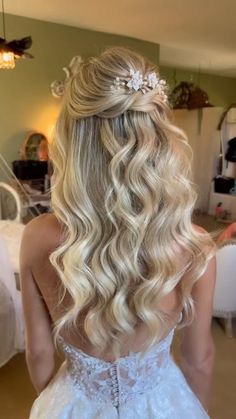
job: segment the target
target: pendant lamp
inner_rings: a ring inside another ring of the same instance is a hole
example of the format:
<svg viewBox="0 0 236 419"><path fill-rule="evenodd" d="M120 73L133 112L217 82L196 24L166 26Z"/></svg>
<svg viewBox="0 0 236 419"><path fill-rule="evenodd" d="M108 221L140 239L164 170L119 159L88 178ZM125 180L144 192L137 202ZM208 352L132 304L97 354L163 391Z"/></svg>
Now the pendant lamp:
<svg viewBox="0 0 236 419"><path fill-rule="evenodd" d="M1 0L2 6L2 20L3 34L3 38L0 37L0 69L13 69L15 66L15 60L22 58L33 58L32 55L24 51L31 47L32 43L32 38L29 36L23 38L19 40L15 40L8 42L6 39L6 28L5 21L4 4L4 0Z"/></svg>

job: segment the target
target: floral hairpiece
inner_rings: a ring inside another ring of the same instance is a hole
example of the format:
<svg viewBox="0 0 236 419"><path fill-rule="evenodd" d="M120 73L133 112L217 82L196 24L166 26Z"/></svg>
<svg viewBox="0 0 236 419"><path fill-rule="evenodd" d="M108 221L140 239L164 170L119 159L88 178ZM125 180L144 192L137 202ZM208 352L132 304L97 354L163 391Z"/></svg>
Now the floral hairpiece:
<svg viewBox="0 0 236 419"><path fill-rule="evenodd" d="M135 92L140 91L144 94L150 90L157 89L158 93L163 99L165 101L167 100L167 96L165 92L166 90L166 81L157 77L157 75L155 72L147 74L148 75L144 77L139 71L135 71L131 69L130 72L130 76L126 79L122 79L117 76L111 88L117 90L123 87L129 87L130 92L135 91Z"/></svg>

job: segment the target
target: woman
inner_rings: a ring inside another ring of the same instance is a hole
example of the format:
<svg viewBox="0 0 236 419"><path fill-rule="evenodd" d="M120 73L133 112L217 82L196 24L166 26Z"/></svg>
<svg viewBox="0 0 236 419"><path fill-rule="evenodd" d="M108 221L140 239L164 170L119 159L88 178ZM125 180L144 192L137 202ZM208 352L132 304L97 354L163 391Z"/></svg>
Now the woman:
<svg viewBox="0 0 236 419"><path fill-rule="evenodd" d="M22 290L26 327L26 357L31 379L39 395L31 411L30 419L108 418L137 419L165 418L207 418L207 408L214 353L211 332L211 319L214 271L213 245L208 235L191 224L191 214L196 197L189 179L190 167L189 147L182 133L169 122L164 82L160 80L155 66L134 52L121 48L113 48L106 51L98 58L93 58L76 68L66 87L65 96L50 153L54 168L52 196L53 214L39 217L27 226L22 244L21 261ZM182 349L182 368L185 378L169 355L169 350L176 325L184 326ZM66 360L55 376L54 344L64 352Z"/></svg>

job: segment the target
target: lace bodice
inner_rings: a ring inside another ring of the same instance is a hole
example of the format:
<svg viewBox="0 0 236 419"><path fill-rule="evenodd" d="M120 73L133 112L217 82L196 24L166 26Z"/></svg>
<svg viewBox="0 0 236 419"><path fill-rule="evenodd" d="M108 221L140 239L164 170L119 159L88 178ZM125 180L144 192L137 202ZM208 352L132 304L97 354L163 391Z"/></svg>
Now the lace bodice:
<svg viewBox="0 0 236 419"><path fill-rule="evenodd" d="M61 338L60 345L65 354L66 360L46 388L36 400L31 410L30 419L145 419L210 419L201 404L188 385L182 373L170 355L170 347L174 332L174 328L163 340L155 345L145 354L130 352L128 356L121 358L114 362L109 362L87 355L81 350L68 343Z"/></svg>
<svg viewBox="0 0 236 419"><path fill-rule="evenodd" d="M89 399L96 399L96 402L111 402L114 407L119 408L120 405L148 391L157 386L163 378L170 362L170 347L174 332L174 328L162 341L152 347L146 354L130 352L128 356L119 359L113 362L108 362L88 355L79 349L69 344L62 340L61 343L67 362L67 369L76 388L82 392Z"/></svg>

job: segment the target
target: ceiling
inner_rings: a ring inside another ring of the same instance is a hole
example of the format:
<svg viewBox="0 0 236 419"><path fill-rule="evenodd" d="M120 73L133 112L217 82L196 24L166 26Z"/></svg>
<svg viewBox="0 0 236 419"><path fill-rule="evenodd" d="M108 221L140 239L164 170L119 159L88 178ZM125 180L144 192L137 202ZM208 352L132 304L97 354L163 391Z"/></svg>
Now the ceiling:
<svg viewBox="0 0 236 419"><path fill-rule="evenodd" d="M133 37L158 43L160 44L160 61L162 65L193 69L197 69L203 72L236 77L236 0L95 0L58 0L54 1L44 0L37 1L33 0L5 0L5 12L17 15L74 26Z"/></svg>

